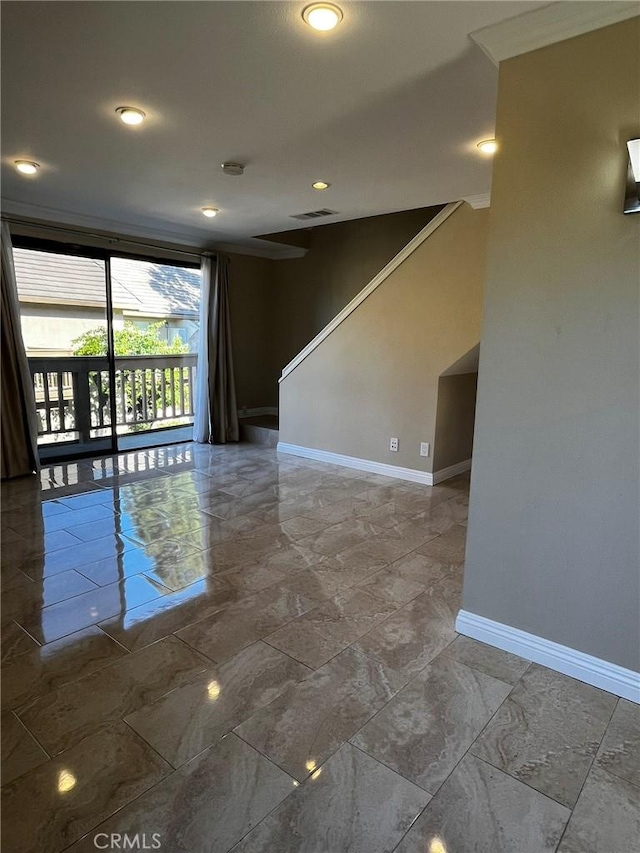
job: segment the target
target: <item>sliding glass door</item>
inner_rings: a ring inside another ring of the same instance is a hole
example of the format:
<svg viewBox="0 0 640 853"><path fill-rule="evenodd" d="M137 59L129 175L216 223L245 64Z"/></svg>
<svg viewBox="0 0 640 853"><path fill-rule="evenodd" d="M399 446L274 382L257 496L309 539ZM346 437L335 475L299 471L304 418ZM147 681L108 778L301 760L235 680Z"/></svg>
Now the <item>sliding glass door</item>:
<svg viewBox="0 0 640 853"><path fill-rule="evenodd" d="M124 257L112 257L111 262L111 281L113 297L115 372L116 428L120 447L127 448L164 443L168 440L190 439L192 430L200 298L200 270Z"/></svg>
<svg viewBox="0 0 640 853"><path fill-rule="evenodd" d="M35 392L38 417L38 441L41 460L105 453L191 438L200 296L200 272L196 265L185 266L49 244L16 240L14 255L23 335Z"/></svg>
<svg viewBox="0 0 640 853"><path fill-rule="evenodd" d="M83 256L15 247L14 256L23 337L34 387L38 420L38 443L41 460L73 454L109 452L115 450L111 401L110 336L107 291L107 259L99 257Z"/></svg>

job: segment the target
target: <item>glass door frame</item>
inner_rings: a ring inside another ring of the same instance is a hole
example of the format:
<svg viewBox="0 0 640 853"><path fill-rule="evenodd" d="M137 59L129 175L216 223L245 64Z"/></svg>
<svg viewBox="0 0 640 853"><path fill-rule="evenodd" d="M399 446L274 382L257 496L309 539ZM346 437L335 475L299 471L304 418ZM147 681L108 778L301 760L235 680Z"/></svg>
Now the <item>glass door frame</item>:
<svg viewBox="0 0 640 853"><path fill-rule="evenodd" d="M105 271L105 307L107 330L107 352L105 357L109 379L109 389L110 435L90 440L92 446L61 445L56 449L55 444L38 446L38 453L41 464L47 464L113 454L121 452L118 444L116 400L116 373L114 339L114 326L111 263L112 257L191 269L200 269L199 263L169 259L160 255L147 255L135 252L99 248L91 245L12 234L12 244L15 249L29 249L54 254L86 258L103 262ZM156 434L163 430L152 430ZM166 443L171 443L169 436Z"/></svg>

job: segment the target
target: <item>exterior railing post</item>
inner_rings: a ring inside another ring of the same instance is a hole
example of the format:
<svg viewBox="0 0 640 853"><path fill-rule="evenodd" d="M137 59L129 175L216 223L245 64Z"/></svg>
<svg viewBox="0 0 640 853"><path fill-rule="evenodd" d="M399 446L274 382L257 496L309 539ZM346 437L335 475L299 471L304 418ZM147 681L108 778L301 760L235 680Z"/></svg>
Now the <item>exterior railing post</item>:
<svg viewBox="0 0 640 853"><path fill-rule="evenodd" d="M89 442L91 437L91 409L90 400L89 377L88 370L80 368L79 370L73 370L72 374L73 382L73 391L75 418L75 428L79 435L79 439L82 443Z"/></svg>

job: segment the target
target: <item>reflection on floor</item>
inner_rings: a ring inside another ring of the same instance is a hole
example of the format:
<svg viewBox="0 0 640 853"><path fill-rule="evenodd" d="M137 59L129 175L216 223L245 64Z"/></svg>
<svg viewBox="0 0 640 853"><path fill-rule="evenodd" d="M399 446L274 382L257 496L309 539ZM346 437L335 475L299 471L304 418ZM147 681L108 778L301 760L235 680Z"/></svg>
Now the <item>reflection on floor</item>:
<svg viewBox="0 0 640 853"><path fill-rule="evenodd" d="M267 447L183 445L46 468L41 477L5 483L2 488L2 695L4 850L28 853L121 849L124 838L134 839L128 848L190 853L383 853L501 853L629 853L640 849L640 714L631 703L455 634L465 542L468 483L464 477L430 488L284 456Z"/></svg>

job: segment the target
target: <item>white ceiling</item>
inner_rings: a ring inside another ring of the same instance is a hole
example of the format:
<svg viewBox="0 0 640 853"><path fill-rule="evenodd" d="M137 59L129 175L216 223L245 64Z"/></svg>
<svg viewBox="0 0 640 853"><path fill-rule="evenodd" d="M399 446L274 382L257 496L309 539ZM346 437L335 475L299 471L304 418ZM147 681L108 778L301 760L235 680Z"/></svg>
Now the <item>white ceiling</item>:
<svg viewBox="0 0 640 853"><path fill-rule="evenodd" d="M318 34L301 21L302 2L185 2L2 2L3 211L189 242L200 246L221 243L259 246L256 235L302 227L291 215L326 206L339 212L330 222L441 203L489 191L491 162L477 153L476 141L493 135L497 70L468 33L545 5L537 2L343 2L344 21L334 33ZM142 128L125 128L113 112L119 105L139 105L149 116ZM17 158L34 159L43 166L35 180L18 176L11 165ZM219 165L226 159L247 163L244 177L223 176ZM333 183L328 192L314 192L309 185L319 177ZM199 209L207 204L221 209L217 219L205 220Z"/></svg>

